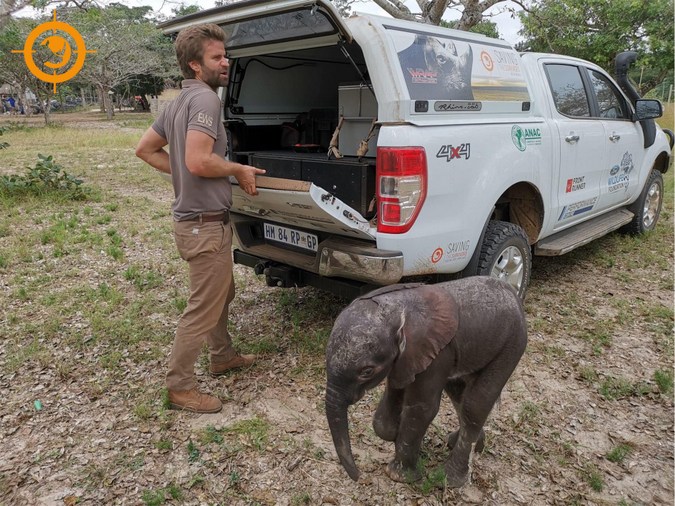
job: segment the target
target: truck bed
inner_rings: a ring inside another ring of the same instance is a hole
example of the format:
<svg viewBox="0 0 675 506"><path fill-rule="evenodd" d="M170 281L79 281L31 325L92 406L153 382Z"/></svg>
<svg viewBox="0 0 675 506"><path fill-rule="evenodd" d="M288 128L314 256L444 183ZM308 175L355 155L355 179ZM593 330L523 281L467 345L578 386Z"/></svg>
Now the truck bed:
<svg viewBox="0 0 675 506"><path fill-rule="evenodd" d="M237 152L237 161L267 170L266 177L280 178L311 182L327 191L360 213L364 218L369 219L373 217L375 213L374 199L375 195L375 158L364 158L360 161L355 157L345 157L341 159L328 159L326 152L318 153L297 152L286 150L260 150L262 151Z"/></svg>

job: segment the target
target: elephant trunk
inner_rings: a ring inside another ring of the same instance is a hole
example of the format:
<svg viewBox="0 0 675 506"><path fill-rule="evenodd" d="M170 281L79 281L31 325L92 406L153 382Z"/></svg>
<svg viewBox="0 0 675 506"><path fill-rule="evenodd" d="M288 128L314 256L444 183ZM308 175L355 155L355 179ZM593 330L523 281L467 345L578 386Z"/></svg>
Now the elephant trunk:
<svg viewBox="0 0 675 506"><path fill-rule="evenodd" d="M351 446L349 434L348 409L349 403L347 396L334 389L329 385L326 392L326 411L328 423L336 451L340 462L352 480L357 481L359 477L359 472L354 461Z"/></svg>

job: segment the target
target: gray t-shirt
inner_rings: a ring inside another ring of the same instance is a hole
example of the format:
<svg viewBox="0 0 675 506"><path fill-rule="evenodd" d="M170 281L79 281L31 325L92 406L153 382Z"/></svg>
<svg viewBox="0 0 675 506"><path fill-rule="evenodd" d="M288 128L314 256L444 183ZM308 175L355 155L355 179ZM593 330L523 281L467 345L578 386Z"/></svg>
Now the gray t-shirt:
<svg viewBox="0 0 675 506"><path fill-rule="evenodd" d="M185 153L186 135L189 130L197 130L205 133L214 139L213 152L224 158L227 153L227 139L224 127L220 119L221 103L217 94L207 84L195 79L187 79L182 82L182 90L178 97L165 107L151 127L162 137L168 141L171 172L175 198L172 208L175 220L180 221L193 218L202 213L215 213L227 210L231 207L232 195L231 185L228 177L216 178L207 178L193 175L187 168L185 162Z"/></svg>

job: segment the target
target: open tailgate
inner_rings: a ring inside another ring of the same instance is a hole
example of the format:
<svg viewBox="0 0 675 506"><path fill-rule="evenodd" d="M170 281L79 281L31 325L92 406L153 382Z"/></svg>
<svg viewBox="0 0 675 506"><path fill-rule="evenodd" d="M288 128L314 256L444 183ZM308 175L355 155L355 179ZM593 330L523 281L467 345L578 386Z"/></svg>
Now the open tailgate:
<svg viewBox="0 0 675 506"><path fill-rule="evenodd" d="M233 204L230 212L259 218L283 224L356 238L374 240L376 235L376 229L363 216L330 193L310 182L262 176L257 176L256 181L259 194L255 196L250 196L240 189L233 177Z"/></svg>

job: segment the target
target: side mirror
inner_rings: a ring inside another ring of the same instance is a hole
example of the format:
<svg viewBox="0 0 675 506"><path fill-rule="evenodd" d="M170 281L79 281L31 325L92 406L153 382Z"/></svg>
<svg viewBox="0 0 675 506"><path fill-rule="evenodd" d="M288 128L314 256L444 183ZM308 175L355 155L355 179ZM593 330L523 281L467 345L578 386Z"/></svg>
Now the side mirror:
<svg viewBox="0 0 675 506"><path fill-rule="evenodd" d="M644 120L658 118L663 115L663 111L662 104L658 100L648 99L638 99L635 103L635 119L639 121Z"/></svg>

